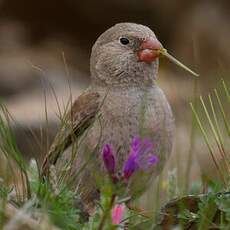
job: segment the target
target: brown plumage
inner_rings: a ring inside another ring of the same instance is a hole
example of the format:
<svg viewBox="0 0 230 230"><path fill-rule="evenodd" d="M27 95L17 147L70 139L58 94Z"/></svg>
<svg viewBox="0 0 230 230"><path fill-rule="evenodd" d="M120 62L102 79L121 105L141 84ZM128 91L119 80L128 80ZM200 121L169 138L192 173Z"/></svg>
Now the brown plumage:
<svg viewBox="0 0 230 230"><path fill-rule="evenodd" d="M140 190L144 191L150 179L156 176L162 169L171 152L174 126L174 119L169 105L165 96L162 91L157 85L156 81L158 70L158 56L156 51L162 47L155 35L148 27L132 23L120 23L110 28L99 37L93 47L90 61L91 79L91 85L75 102L69 114L69 123L71 128L68 129L64 128L58 133L44 161L42 168L43 174L47 173L48 165L57 163L58 167L63 167L64 163L70 160L72 156L71 151L63 151L74 142L81 142L77 149L77 156L73 161L71 168L71 176L78 171L81 165L88 161L89 155L93 155L87 164L80 176L75 182L75 186L79 186L83 202L88 210L92 207L97 196L97 190L98 188L97 179L103 180L105 172L101 156L102 148L104 144L111 144L116 154L119 169L121 169L123 163L127 158L129 151L130 142L133 136L137 135L150 138L154 145L154 154L159 156L160 162L146 177L138 178L138 176L132 178L130 193L134 194ZM59 161L59 155L63 152L64 153ZM81 134L86 130L84 135L84 139ZM73 139L73 132L75 136Z"/></svg>

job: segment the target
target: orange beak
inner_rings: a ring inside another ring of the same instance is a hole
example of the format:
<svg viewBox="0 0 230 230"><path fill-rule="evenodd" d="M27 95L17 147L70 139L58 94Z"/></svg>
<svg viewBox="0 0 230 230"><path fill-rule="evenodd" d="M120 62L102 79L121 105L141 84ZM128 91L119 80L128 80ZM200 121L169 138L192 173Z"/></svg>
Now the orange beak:
<svg viewBox="0 0 230 230"><path fill-rule="evenodd" d="M145 40L141 43L140 49L137 54L139 59L139 61L144 61L142 62L150 63L156 60L160 55L158 51L163 48L162 44L156 39L152 38L149 38Z"/></svg>

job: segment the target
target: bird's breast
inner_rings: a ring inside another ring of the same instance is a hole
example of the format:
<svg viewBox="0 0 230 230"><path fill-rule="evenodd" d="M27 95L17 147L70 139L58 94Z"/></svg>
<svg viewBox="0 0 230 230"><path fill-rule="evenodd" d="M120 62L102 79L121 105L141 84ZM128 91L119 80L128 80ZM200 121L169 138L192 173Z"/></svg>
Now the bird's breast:
<svg viewBox="0 0 230 230"><path fill-rule="evenodd" d="M101 144L101 149L104 144L108 144L112 145L114 150L117 154L120 162L124 162L128 155L131 141L134 136L147 137L154 142L156 155L157 153L158 155L163 145L167 156L171 149L172 135L173 125L173 118L170 107L163 93L158 87L154 87L147 90L142 90L132 89L119 91L119 90L108 93L102 105L100 112L99 120L95 125L92 133L94 137L91 137L91 141L100 140ZM101 136L98 138L99 132Z"/></svg>

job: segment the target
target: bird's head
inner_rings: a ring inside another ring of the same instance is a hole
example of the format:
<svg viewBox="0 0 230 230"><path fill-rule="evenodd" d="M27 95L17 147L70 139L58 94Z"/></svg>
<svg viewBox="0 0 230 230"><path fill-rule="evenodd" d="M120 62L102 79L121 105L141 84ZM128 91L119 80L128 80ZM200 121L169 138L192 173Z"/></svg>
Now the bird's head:
<svg viewBox="0 0 230 230"><path fill-rule="evenodd" d="M163 55L166 56L175 62L175 59L168 54L151 29L143 25L132 23L119 23L104 32L96 41L92 49L90 65L92 81L96 84L119 86L126 85L148 85L153 83L157 76L159 57Z"/></svg>

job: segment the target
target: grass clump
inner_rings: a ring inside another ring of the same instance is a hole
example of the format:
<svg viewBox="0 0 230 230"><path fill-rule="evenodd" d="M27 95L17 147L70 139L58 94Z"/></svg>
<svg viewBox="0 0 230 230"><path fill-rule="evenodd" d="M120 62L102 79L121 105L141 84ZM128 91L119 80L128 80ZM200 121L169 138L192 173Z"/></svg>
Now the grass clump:
<svg viewBox="0 0 230 230"><path fill-rule="evenodd" d="M130 203L128 188L128 180L134 171L139 170L144 176L145 170L141 171L141 167L132 169L132 158L135 154L125 162L123 171L117 172L114 158L111 148L107 148L104 154L104 160L108 173L106 183L101 184L100 198L92 215L88 216L82 205L78 188L72 189L72 180L63 180L69 176L67 169L63 174L58 173L54 164L49 166L49 178L42 178L37 162L33 159L29 163L24 160L17 146L13 131L10 126L12 119L5 106L1 104L0 123L0 145L1 157L5 160L4 172L0 179L0 229L9 229L13 228L20 229L62 229L70 230L107 229L171 229L176 226L185 229L230 229L230 179L229 148L230 126L228 117L230 98L229 89L226 82L222 81L221 91L216 89L206 97L200 97L195 107L191 102L191 107L195 123L201 131L203 137L216 168L219 174L220 180L213 180L202 178L198 181L194 181L189 188L188 183L180 188L176 169L168 174L166 198L168 202L161 208L145 211ZM138 144L142 146L143 142L150 148L147 140L136 139L131 149ZM155 200L160 199L162 181L159 179L159 190L155 195ZM154 163L158 160L150 156L146 161ZM85 169L83 165L74 179ZM63 126L67 122L63 120ZM189 175L188 169L185 175ZM201 195L199 191L204 191Z"/></svg>

